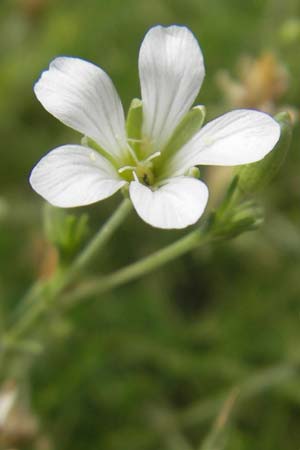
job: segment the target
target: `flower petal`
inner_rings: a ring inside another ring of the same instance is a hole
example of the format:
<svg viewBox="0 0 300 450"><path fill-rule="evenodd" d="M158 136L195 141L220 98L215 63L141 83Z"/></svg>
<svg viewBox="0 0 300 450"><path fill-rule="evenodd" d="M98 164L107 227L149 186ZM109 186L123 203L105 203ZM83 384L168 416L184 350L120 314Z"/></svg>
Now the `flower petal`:
<svg viewBox="0 0 300 450"><path fill-rule="evenodd" d="M91 63L78 58L64 57L58 57L51 62L48 70L44 71L34 87L35 94L46 110L66 125L93 139L105 150L118 158L126 148L126 139L124 113L119 97L112 82L108 76L102 69Z"/></svg>
<svg viewBox="0 0 300 450"><path fill-rule="evenodd" d="M175 174L181 174L191 167L197 165L218 165L231 166L255 162L260 160L270 152L277 142L280 136L280 126L272 117L264 113L253 110L236 110L225 114L207 124L178 152L170 162L169 169L170 173Z"/></svg>
<svg viewBox="0 0 300 450"><path fill-rule="evenodd" d="M30 176L30 183L34 190L51 204L60 207L74 207L86 205L102 200L112 195L124 185L127 181L120 179L114 167L102 156L97 152L93 150L82 146L72 145L66 145L53 150L43 157L33 169Z"/></svg>
<svg viewBox="0 0 300 450"><path fill-rule="evenodd" d="M153 144L156 151L161 150L184 115L190 108L198 93L204 77L205 72L202 53L197 41L190 30L181 26L172 26L168 27L156 26L149 30L142 43L139 56L139 69L143 106L143 133Z"/></svg>
<svg viewBox="0 0 300 450"><path fill-rule="evenodd" d="M142 184L136 181L131 183L129 188L130 196L137 213L144 221L157 228L170 229L177 229L184 228L195 223L201 216L206 206L208 198L208 189L204 183L194 178L184 177L178 177L167 180L166 184L154 191Z"/></svg>

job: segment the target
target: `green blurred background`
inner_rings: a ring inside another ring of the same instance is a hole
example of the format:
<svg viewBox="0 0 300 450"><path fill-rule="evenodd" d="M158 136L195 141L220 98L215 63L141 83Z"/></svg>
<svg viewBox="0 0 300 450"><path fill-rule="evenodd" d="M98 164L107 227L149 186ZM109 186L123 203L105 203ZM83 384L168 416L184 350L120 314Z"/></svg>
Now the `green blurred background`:
<svg viewBox="0 0 300 450"><path fill-rule="evenodd" d="M4 423L0 422L0 445L2 449L61 450L186 450L199 449L232 387L239 386L242 399L232 419L225 428L226 439L218 449L243 450L300 449L300 381L297 368L300 353L300 169L298 110L300 106L300 8L298 0L23 0L0 0L0 129L1 145L0 184L0 325L2 331L12 325L14 308L30 284L39 277L47 277L55 264L55 253L43 235L43 201L29 188L28 175L33 165L48 150L62 144L79 142L80 136L51 117L36 100L31 88L41 72L56 55L78 56L100 65L112 77L127 111L131 98L139 96L137 61L139 47L146 30L157 23L187 25L198 38L204 54L207 73L198 101L207 106L209 119L234 107L255 107L274 113L281 110L291 110L295 123L293 142L284 165L274 182L258 197L266 212L265 224L259 230L221 244L200 249L139 280L79 306L66 316L57 311L46 318L36 336L43 341L43 350L35 354L15 349L13 369L1 366L2 395L6 389L18 389L14 414ZM133 213L90 269L96 274L110 271L160 248L185 233L153 230ZM115 208L122 197L116 197L76 212L89 214L90 236ZM204 173L214 199L223 190L224 173L217 168ZM266 381L259 375L272 367L279 368Z"/></svg>

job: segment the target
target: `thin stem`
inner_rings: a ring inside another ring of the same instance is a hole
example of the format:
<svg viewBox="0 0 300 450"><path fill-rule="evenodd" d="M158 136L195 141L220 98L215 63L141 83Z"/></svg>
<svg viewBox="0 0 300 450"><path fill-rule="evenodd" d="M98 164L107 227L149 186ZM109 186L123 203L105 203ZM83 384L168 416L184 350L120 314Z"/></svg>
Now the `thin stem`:
<svg viewBox="0 0 300 450"><path fill-rule="evenodd" d="M73 281L78 274L87 266L96 254L106 243L118 227L123 221L131 209L131 203L129 199L124 199L120 205L95 236L69 267L65 271L56 273L51 280L47 280L44 284L35 285L29 292L32 296L26 296L26 307L19 319L14 325L12 331L4 336L1 343L4 344L4 348L9 348L24 332L28 330L31 326L47 309L49 305L63 290L69 283Z"/></svg>
<svg viewBox="0 0 300 450"><path fill-rule="evenodd" d="M95 281L87 283L64 297L63 301L66 306L70 306L74 303L90 296L102 294L121 285L133 280L150 272L186 253L196 247L205 243L210 239L209 235L205 234L199 230L195 230L173 243L140 260L113 273Z"/></svg>
<svg viewBox="0 0 300 450"><path fill-rule="evenodd" d="M67 272L67 279L70 280L72 279L86 267L99 251L107 242L115 231L120 225L124 220L132 208L131 203L129 199L124 199L117 209L91 241L86 248L82 251L69 268Z"/></svg>
<svg viewBox="0 0 300 450"><path fill-rule="evenodd" d="M299 361L289 362L285 363L266 369L260 371L251 375L235 387L239 394L238 398L238 402L242 402L247 399L259 394L275 386L280 385L296 378L299 377ZM200 423L208 420L217 415L228 396L228 392L221 394L215 398L196 403L185 410L179 413L177 417L182 426L189 427L194 425L199 426Z"/></svg>
<svg viewBox="0 0 300 450"><path fill-rule="evenodd" d="M198 450L222 450L225 446L227 442L227 434L229 423L232 418L237 399L238 399L239 392L238 388L234 388L229 394L220 411L211 429L204 440Z"/></svg>

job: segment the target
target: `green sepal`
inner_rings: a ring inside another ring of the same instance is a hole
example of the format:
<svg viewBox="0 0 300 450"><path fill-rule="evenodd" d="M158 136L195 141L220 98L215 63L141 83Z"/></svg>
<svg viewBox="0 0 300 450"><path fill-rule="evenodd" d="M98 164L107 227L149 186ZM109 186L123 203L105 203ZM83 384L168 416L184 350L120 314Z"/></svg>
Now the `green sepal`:
<svg viewBox="0 0 300 450"><path fill-rule="evenodd" d="M219 214L223 214L225 212L231 207L235 205L238 197L237 198L238 193L239 177L238 175L234 175L225 193L222 203L219 208L218 211Z"/></svg>
<svg viewBox="0 0 300 450"><path fill-rule="evenodd" d="M139 98L134 98L131 102L128 112L126 122L126 128L127 136L129 141L129 145L131 146L138 156L140 156L141 148L142 124L143 117L142 102Z"/></svg>
<svg viewBox="0 0 300 450"><path fill-rule="evenodd" d="M137 139L137 140L141 139L142 116L142 102L139 98L134 98L131 102L128 112L126 122L126 129L128 138L133 139Z"/></svg>
<svg viewBox="0 0 300 450"><path fill-rule="evenodd" d="M164 162L171 157L170 156L174 154L194 136L196 132L198 132L203 124L205 117L206 113L206 109L203 105L199 105L192 108L183 118L176 128L170 139L166 145L162 152L160 164Z"/></svg>
<svg viewBox="0 0 300 450"><path fill-rule="evenodd" d="M77 216L73 214L66 213L63 209L54 207L48 203L45 203L44 216L44 231L47 238L57 249L59 253L61 262L63 263L70 260L78 250L88 234L88 215L84 214Z"/></svg>
<svg viewBox="0 0 300 450"><path fill-rule="evenodd" d="M236 169L235 173L239 178L239 187L242 192L246 194L252 194L264 188L270 183L279 170L285 158L290 144L292 132L292 125L290 115L286 112L281 112L273 118L279 123L281 130L281 135L278 142L274 148L265 158L258 162L241 166Z"/></svg>

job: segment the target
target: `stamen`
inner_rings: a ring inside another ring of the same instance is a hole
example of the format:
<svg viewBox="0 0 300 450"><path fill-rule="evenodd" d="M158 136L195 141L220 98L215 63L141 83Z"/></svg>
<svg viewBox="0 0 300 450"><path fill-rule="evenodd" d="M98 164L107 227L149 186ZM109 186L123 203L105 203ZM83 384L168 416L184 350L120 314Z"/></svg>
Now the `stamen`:
<svg viewBox="0 0 300 450"><path fill-rule="evenodd" d="M139 180L135 171L131 172L133 173L134 180L137 182L139 182Z"/></svg>
<svg viewBox="0 0 300 450"><path fill-rule="evenodd" d="M162 154L160 153L162 152L159 151L155 152L145 159L143 162L149 162L154 159L160 156Z"/></svg>
<svg viewBox="0 0 300 450"><path fill-rule="evenodd" d="M129 170L133 170L137 167L128 165L126 166L124 166L119 169L118 168L118 173L123 173L125 171Z"/></svg>
<svg viewBox="0 0 300 450"><path fill-rule="evenodd" d="M138 143L140 143L144 141L141 139L127 138L128 143L129 142Z"/></svg>

